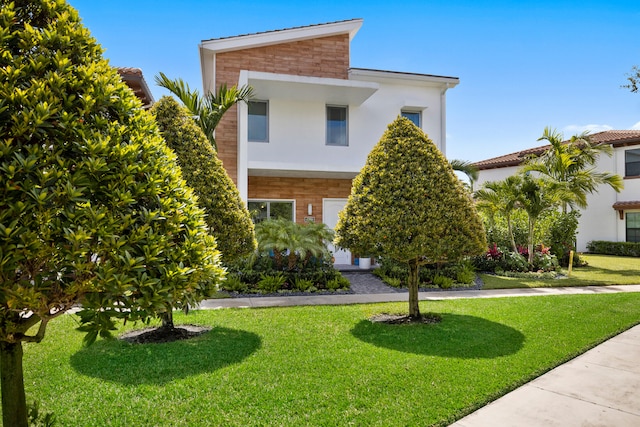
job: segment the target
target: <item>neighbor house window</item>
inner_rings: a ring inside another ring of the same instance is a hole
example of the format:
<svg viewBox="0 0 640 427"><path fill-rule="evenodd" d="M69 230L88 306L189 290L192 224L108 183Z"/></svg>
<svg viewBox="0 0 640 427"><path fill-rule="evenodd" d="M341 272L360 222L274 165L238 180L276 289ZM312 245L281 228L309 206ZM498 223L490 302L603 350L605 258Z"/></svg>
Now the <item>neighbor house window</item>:
<svg viewBox="0 0 640 427"><path fill-rule="evenodd" d="M268 142L268 101L250 101L248 104L248 140L255 142Z"/></svg>
<svg viewBox="0 0 640 427"><path fill-rule="evenodd" d="M640 176L640 149L629 150L625 151L625 176L629 177L634 176Z"/></svg>
<svg viewBox="0 0 640 427"><path fill-rule="evenodd" d="M418 128L421 128L421 112L411 111L403 111L405 110L401 111L401 116L405 117L412 121Z"/></svg>
<svg viewBox="0 0 640 427"><path fill-rule="evenodd" d="M294 220L294 205L293 201L273 201L263 200L257 201L248 201L248 209L252 219L256 224L267 219L282 219Z"/></svg>
<svg viewBox="0 0 640 427"><path fill-rule="evenodd" d="M326 106L326 145L348 146L348 108L344 106Z"/></svg>
<svg viewBox="0 0 640 427"><path fill-rule="evenodd" d="M640 242L640 212L629 212L625 214L626 220L626 242Z"/></svg>

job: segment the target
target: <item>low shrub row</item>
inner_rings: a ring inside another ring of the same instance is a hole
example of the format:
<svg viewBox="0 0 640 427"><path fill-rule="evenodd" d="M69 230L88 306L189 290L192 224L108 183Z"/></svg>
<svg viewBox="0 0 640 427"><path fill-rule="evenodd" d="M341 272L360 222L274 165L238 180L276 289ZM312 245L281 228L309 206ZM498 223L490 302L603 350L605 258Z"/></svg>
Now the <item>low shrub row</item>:
<svg viewBox="0 0 640 427"><path fill-rule="evenodd" d="M476 275L473 267L470 262L461 262L438 265L426 265L421 267L419 272L420 288L433 288L448 289L454 287L466 287L473 285ZM409 270L407 265L387 258L381 258L379 261L380 266L374 270L374 274L379 277L387 284L394 287L399 288L407 287L407 282L409 275Z"/></svg>
<svg viewBox="0 0 640 427"><path fill-rule="evenodd" d="M640 242L621 242L599 241L591 241L587 243L587 248L590 253L599 254L622 256L640 257Z"/></svg>
<svg viewBox="0 0 640 427"><path fill-rule="evenodd" d="M239 261L227 267L228 274L226 280L221 284L220 289L225 291L243 294L266 294L290 292L314 292L348 290L350 286L348 279L344 278L339 271L335 270L330 260L323 257L311 257L305 265L300 264L298 268L291 270L277 266L274 256L263 253Z"/></svg>
<svg viewBox="0 0 640 427"><path fill-rule="evenodd" d="M551 254L550 250L544 246L536 249L534 253L533 261L530 265L527 259L528 255L526 248L520 248L519 252L515 252L501 249L494 243L485 254L473 258L473 264L476 269L480 271L501 274L505 272L535 272L539 273L544 272L552 272L559 271L560 269L556 256Z"/></svg>

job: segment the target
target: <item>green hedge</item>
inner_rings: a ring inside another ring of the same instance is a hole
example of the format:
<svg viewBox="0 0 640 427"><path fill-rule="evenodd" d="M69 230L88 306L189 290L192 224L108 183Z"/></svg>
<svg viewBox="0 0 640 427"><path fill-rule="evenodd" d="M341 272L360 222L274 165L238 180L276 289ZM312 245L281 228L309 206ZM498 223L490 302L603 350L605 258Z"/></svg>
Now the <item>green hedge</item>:
<svg viewBox="0 0 640 427"><path fill-rule="evenodd" d="M587 243L587 248L590 253L623 256L640 257L640 242L621 242L599 241L591 241Z"/></svg>

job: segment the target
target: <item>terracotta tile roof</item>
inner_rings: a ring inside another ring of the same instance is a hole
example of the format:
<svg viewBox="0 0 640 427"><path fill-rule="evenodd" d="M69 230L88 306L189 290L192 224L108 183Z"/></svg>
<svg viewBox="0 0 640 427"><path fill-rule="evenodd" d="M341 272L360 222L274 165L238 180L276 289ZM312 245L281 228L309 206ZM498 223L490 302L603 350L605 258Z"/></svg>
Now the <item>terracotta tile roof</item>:
<svg viewBox="0 0 640 427"><path fill-rule="evenodd" d="M138 68L126 67L118 67L117 70L124 82L131 88L134 93L142 102L144 108L150 107L154 101L153 96L143 76L142 70Z"/></svg>
<svg viewBox="0 0 640 427"><path fill-rule="evenodd" d="M521 164L527 156L532 154L539 155L548 149L550 145L544 145L497 157L477 162L473 164L480 170L517 166ZM640 145L640 130L610 130L589 135L592 142L598 144L610 144L615 147L633 145Z"/></svg>
<svg viewBox="0 0 640 427"><path fill-rule="evenodd" d="M361 20L361 18L353 18L355 19L350 19L323 23L301 26L292 27L275 30L271 30L259 32L238 35L223 37L214 38L202 40L202 42L212 41L217 40L222 40L250 36L274 33L285 31L302 29L309 28L317 27L325 25L336 24L348 22Z"/></svg>

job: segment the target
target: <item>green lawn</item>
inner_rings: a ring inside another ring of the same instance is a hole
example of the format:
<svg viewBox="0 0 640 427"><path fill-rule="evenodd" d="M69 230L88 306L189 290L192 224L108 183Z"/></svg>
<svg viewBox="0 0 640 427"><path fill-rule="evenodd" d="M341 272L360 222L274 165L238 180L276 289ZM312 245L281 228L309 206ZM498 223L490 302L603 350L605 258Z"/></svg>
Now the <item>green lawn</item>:
<svg viewBox="0 0 640 427"><path fill-rule="evenodd" d="M590 286L595 285L617 285L640 284L640 258L634 257L622 257L603 255L586 254L580 256L590 264L586 267L574 268L570 277L559 279L533 279L513 278L482 274L481 277L484 283L483 289L498 289L534 287Z"/></svg>
<svg viewBox="0 0 640 427"><path fill-rule="evenodd" d="M177 313L176 321L213 326L212 332L190 341L160 344L134 345L119 341L98 341L90 348L82 348L82 334L73 330L77 323L69 314L53 321L43 343L25 345L25 382L29 399L39 399L42 410L55 412L60 426L307 426L366 426L445 425L619 332L640 322L640 293L481 299L421 302L422 311L440 313L443 322L436 325L376 325L367 320L373 313L406 311L408 303L194 311L187 317Z"/></svg>

